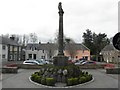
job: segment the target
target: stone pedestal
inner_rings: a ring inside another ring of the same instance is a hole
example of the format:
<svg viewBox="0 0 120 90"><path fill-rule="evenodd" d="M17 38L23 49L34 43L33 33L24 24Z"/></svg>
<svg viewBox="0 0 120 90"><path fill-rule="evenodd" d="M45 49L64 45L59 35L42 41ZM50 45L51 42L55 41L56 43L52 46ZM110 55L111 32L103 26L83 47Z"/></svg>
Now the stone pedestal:
<svg viewBox="0 0 120 90"><path fill-rule="evenodd" d="M53 64L56 66L64 66L68 65L68 57L61 55L57 55L59 56L54 57Z"/></svg>

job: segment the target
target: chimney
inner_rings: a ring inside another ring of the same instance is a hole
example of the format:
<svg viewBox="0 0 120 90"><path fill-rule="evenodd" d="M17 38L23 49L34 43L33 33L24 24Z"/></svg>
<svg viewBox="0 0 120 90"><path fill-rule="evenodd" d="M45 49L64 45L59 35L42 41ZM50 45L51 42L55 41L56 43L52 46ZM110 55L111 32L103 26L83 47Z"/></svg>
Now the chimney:
<svg viewBox="0 0 120 90"><path fill-rule="evenodd" d="M10 37L11 40L15 40L15 37L13 36Z"/></svg>

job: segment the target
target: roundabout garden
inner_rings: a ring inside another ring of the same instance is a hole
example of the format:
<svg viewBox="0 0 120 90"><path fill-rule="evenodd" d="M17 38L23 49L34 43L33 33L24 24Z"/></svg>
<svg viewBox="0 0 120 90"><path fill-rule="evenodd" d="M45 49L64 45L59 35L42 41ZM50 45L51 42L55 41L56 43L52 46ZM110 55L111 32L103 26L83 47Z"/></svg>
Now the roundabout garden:
<svg viewBox="0 0 120 90"><path fill-rule="evenodd" d="M78 66L71 64L72 65L62 66L46 65L42 66L39 71L35 72L30 76L30 80L35 83L46 86L49 86L56 87L55 84L58 83L65 83L66 88L68 86L72 86L76 85L83 84L92 80L93 78L93 76L87 72L80 70L79 66Z"/></svg>

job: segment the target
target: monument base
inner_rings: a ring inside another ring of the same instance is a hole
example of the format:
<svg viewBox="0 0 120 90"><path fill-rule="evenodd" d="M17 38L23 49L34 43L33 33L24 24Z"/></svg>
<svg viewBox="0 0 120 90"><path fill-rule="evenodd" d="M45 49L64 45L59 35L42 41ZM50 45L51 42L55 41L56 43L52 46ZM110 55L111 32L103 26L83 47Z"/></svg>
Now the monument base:
<svg viewBox="0 0 120 90"><path fill-rule="evenodd" d="M56 66L64 66L68 65L68 57L62 55L58 55L58 56L53 57L53 64Z"/></svg>

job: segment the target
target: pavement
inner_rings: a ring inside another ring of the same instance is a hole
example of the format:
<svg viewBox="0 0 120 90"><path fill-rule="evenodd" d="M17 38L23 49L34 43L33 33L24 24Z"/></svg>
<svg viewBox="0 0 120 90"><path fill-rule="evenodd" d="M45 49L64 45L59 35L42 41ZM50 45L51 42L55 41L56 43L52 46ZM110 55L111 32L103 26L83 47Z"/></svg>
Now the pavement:
<svg viewBox="0 0 120 90"><path fill-rule="evenodd" d="M19 69L18 73L16 74L2 74L2 88L46 88L46 87L39 85L35 85L37 84L31 83L29 80L29 76L34 72L39 70L35 69ZM74 87L72 88L118 88L118 75L116 74L106 74L104 69L86 69L83 71L87 71L93 75L94 79L94 81L85 85L72 86ZM58 86L60 85L58 84L57 84Z"/></svg>

